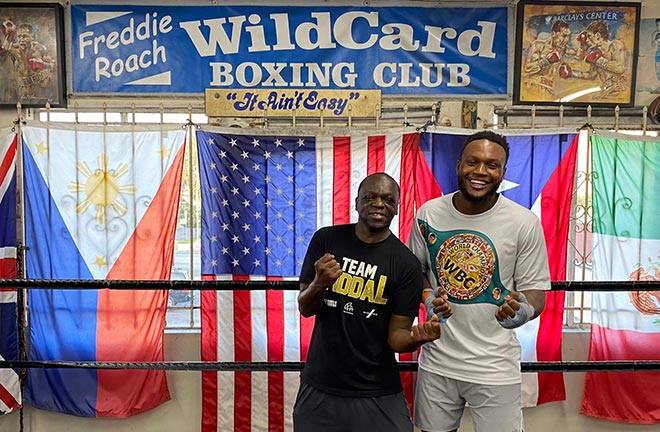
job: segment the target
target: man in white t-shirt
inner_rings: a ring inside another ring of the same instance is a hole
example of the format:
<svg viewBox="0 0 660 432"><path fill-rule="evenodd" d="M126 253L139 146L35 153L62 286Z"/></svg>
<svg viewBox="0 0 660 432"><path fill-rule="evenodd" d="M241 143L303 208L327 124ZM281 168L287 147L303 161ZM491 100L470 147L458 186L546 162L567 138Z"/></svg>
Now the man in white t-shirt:
<svg viewBox="0 0 660 432"><path fill-rule="evenodd" d="M426 432L448 432L457 430L466 404L470 406L476 432L522 432L520 345L513 330L539 315L545 306L545 292L551 288L545 240L540 221L532 212L499 194L497 190L504 177L509 151L505 138L490 131L482 131L467 138L457 164L459 191L430 201L420 207L409 240L409 247L422 263L427 278L433 288L438 285L437 300L425 301L429 315L441 311L446 298L452 305L453 315L442 324L442 338L422 346L415 400L415 425Z"/></svg>

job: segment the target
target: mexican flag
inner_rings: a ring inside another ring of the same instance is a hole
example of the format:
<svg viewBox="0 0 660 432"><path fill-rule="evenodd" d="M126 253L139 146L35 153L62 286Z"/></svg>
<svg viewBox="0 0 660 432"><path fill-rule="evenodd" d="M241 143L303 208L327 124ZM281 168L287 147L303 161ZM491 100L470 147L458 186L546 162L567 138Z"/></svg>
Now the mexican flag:
<svg viewBox="0 0 660 432"><path fill-rule="evenodd" d="M630 281L643 280L660 281L660 203L657 196L660 191L660 141L647 138L632 138L622 135L600 134L592 136L593 172L593 279ZM660 360L660 292L602 292L593 294L591 335L589 361L640 360ZM614 421L647 424L660 423L660 393L658 387L660 372L587 372L581 414Z"/></svg>

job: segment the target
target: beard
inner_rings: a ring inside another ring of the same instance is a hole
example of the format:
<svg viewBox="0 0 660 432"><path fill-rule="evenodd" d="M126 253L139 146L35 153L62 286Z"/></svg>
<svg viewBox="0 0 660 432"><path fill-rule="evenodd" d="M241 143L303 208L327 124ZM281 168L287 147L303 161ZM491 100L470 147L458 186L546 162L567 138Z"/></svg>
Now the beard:
<svg viewBox="0 0 660 432"><path fill-rule="evenodd" d="M491 189L486 193L482 195L477 196L470 193L467 186L467 180L464 178L459 176L458 181L459 186L459 190L464 198L468 201L476 203L488 201L488 200L497 195L497 191L502 181L501 179L499 182L493 184Z"/></svg>

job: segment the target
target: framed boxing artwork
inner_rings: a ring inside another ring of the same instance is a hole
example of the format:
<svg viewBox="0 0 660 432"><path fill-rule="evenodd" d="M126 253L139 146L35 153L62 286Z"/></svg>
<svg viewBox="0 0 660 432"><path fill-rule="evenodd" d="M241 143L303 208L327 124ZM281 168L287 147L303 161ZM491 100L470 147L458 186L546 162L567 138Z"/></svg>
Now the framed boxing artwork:
<svg viewBox="0 0 660 432"><path fill-rule="evenodd" d="M55 3L0 3L0 105L10 105L15 106L20 102L23 107L42 107L49 103L51 107L66 107L63 19L63 6Z"/></svg>
<svg viewBox="0 0 660 432"><path fill-rule="evenodd" d="M517 7L513 97L515 104L563 105L609 105L632 106L634 102L641 3L550 1L521 0Z"/></svg>

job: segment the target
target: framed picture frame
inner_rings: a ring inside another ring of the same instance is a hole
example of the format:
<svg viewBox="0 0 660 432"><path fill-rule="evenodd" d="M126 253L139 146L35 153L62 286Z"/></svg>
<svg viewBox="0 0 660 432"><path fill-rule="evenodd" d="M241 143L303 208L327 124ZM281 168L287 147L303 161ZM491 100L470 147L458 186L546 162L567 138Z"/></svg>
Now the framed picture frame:
<svg viewBox="0 0 660 432"><path fill-rule="evenodd" d="M0 76L0 106L15 106L20 102L23 107L42 107L49 103L51 107L66 107L66 92L63 17L63 6L56 3L0 3L0 68L3 72Z"/></svg>
<svg viewBox="0 0 660 432"><path fill-rule="evenodd" d="M513 99L515 104L563 105L606 105L632 106L634 102L641 3L582 1L562 1L520 0L516 12L516 28Z"/></svg>

